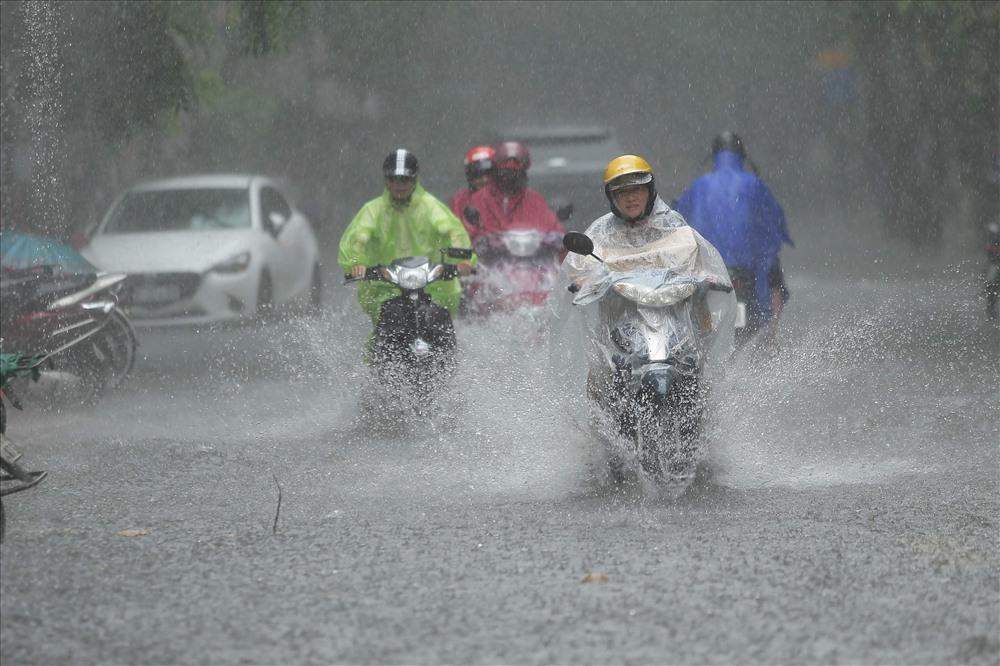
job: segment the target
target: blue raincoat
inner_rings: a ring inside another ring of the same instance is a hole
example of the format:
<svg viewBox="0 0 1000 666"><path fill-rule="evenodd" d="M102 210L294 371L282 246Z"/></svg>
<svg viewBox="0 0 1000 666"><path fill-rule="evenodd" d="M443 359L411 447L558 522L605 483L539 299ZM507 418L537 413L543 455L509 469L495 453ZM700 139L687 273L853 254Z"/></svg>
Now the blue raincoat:
<svg viewBox="0 0 1000 666"><path fill-rule="evenodd" d="M779 252L783 244L793 245L789 236L783 210L769 190L756 175L744 170L743 158L731 151L720 151L714 157L714 170L698 178L678 199L676 207L689 224L717 248L728 268L742 268L752 271L755 277L756 300L761 315L767 320L771 315L771 302L768 275L777 262Z"/></svg>

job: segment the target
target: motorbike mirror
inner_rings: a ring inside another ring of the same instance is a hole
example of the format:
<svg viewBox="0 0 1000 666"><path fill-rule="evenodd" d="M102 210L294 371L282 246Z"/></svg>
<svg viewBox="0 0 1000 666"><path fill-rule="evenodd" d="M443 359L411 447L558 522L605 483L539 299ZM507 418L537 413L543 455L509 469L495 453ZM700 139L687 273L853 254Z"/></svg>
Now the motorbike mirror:
<svg viewBox="0 0 1000 666"><path fill-rule="evenodd" d="M571 231L565 234L563 238L563 244L566 249L574 254L587 255L592 256L603 263L602 259L593 253L594 247L592 240L584 234L579 232Z"/></svg>
<svg viewBox="0 0 1000 666"><path fill-rule="evenodd" d="M469 223L475 226L479 226L480 222L480 214L478 210L473 206L469 205L464 208L463 213L464 217Z"/></svg>
<svg viewBox="0 0 1000 666"><path fill-rule="evenodd" d="M565 222L569 220L572 216L574 212L574 207L572 203L566 203L558 208L556 212L556 216L560 221Z"/></svg>
<svg viewBox="0 0 1000 666"><path fill-rule="evenodd" d="M474 251L470 248L448 247L450 248L442 248L442 253L449 257L459 259L471 259L473 252Z"/></svg>

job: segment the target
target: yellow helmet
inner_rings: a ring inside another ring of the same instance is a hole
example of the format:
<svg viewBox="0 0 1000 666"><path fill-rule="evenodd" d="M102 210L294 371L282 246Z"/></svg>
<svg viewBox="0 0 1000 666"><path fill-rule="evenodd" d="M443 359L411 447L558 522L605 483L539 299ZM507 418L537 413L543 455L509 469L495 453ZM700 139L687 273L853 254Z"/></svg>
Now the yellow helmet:
<svg viewBox="0 0 1000 666"><path fill-rule="evenodd" d="M653 170L649 163L641 157L634 155L622 155L612 160L607 166L603 178L603 182L606 186L612 181L622 176L635 173L653 175ZM650 182L647 178L646 182Z"/></svg>
<svg viewBox="0 0 1000 666"><path fill-rule="evenodd" d="M654 207L657 195L652 167L647 161L637 155L623 155L614 159L607 165L603 178L605 193L608 200L613 214L628 223L634 223L649 216ZM632 217L626 216L619 208L615 199L615 192L621 188L633 187L638 185L645 186L649 193L646 206L642 214Z"/></svg>

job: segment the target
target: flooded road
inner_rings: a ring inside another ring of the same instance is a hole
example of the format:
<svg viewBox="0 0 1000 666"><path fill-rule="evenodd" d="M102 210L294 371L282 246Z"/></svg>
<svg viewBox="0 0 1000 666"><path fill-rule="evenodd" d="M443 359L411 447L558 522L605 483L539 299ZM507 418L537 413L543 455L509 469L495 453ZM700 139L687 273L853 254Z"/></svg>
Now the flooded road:
<svg viewBox="0 0 1000 666"><path fill-rule="evenodd" d="M93 409L42 410L31 404L10 416L10 432L31 467L50 471L42 486L5 499L8 535L0 549L0 654L4 664L75 663L997 663L999 614L1000 333L984 319L971 266L836 271L806 255L788 254L792 297L786 313L783 347L775 365L735 362L713 394L706 475L680 500L668 501L634 486L608 487L600 466L599 445L587 430L581 387L555 379L547 370L545 350L515 338L502 323L460 325L461 370L444 398L444 417L376 431L359 417L359 394L367 378L359 357L366 329L349 288L331 287L326 317L210 331L145 331L134 381Z"/></svg>

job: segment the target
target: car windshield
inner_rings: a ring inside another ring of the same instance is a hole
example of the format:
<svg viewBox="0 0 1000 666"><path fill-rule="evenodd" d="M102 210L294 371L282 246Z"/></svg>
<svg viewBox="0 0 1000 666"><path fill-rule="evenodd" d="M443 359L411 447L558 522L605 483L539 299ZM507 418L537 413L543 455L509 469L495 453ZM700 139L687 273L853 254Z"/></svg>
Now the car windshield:
<svg viewBox="0 0 1000 666"><path fill-rule="evenodd" d="M501 132L501 139L518 141L527 146L532 155L532 165L529 180L534 176L546 171L567 172L583 171L590 173L596 170L602 171L607 162L622 152L614 133L608 128L577 128L555 127L550 129L538 128L523 130L514 129Z"/></svg>
<svg viewBox="0 0 1000 666"><path fill-rule="evenodd" d="M249 228L251 224L249 208L249 192L245 189L199 189L134 191L127 194L114 210L103 231L108 234L146 232L217 230Z"/></svg>
<svg viewBox="0 0 1000 666"><path fill-rule="evenodd" d="M551 134L537 133L530 133L514 134L512 140L535 146L555 146L581 144L595 144L610 141L611 137L609 132L596 131L575 133L555 131Z"/></svg>

